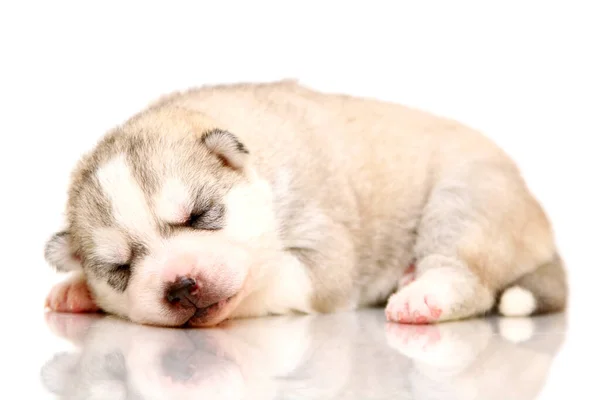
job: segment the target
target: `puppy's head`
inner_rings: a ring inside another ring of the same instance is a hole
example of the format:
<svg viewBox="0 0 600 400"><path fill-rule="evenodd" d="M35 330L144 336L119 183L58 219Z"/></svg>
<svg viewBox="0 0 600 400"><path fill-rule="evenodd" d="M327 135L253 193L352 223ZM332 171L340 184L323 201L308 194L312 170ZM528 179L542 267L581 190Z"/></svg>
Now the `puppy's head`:
<svg viewBox="0 0 600 400"><path fill-rule="evenodd" d="M82 270L97 305L105 311L125 317L135 322L171 326L187 324L194 326L210 326L228 318L251 289L270 249L274 248L275 232L269 186L255 175L251 165L248 149L235 135L199 114L181 109L152 109L133 118L104 137L90 153L82 159L73 174L67 205L67 228L53 235L46 244L46 260L60 271Z"/></svg>

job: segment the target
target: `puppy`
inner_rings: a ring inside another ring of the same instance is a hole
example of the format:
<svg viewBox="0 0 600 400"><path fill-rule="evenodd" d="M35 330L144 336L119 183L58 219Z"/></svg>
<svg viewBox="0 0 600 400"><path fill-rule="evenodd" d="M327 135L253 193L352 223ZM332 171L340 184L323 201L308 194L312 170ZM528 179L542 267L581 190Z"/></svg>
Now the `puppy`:
<svg viewBox="0 0 600 400"><path fill-rule="evenodd" d="M422 324L477 317L496 309L504 316L524 316L560 311L567 305L567 278L548 217L528 188L515 164L500 148L479 133L457 122L395 104L344 95L318 92L293 81L207 86L165 96L105 135L74 169L68 195L66 228L54 234L45 245L45 259L58 270L72 275L52 289L45 304L52 310L66 312L104 311L145 325L211 327L227 319L291 313L330 313L384 304L388 321L412 324Z"/></svg>

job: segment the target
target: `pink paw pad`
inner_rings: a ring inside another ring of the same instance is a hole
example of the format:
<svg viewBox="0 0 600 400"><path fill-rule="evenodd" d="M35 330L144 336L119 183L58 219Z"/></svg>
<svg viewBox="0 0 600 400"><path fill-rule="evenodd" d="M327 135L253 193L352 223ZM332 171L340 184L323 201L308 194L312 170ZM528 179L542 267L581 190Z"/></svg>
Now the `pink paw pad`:
<svg viewBox="0 0 600 400"><path fill-rule="evenodd" d="M85 281L74 280L72 281L63 282L54 286L47 297L45 305L47 307L52 311L74 313L97 312L99 309L92 298L87 285Z"/></svg>
<svg viewBox="0 0 600 400"><path fill-rule="evenodd" d="M429 300L428 296L424 296L422 302L417 303L409 299L409 300L404 301L400 307L388 307L386 314L388 321L394 321L409 324L428 324L437 321L440 317L442 313L442 309Z"/></svg>

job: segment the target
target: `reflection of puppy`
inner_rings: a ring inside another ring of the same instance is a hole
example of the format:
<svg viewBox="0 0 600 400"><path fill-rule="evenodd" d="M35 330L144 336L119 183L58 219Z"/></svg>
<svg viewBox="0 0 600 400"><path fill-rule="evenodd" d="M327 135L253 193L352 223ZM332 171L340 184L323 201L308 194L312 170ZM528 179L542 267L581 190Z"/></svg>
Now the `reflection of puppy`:
<svg viewBox="0 0 600 400"><path fill-rule="evenodd" d="M415 398L424 399L464 400L487 399L534 399L543 386L554 356L562 345L565 326L564 314L555 316L537 318L518 319L502 318L495 320L480 320L457 322L432 326L411 326L395 324L388 324L387 337L389 345L413 360L414 365L409 375L412 391Z"/></svg>
<svg viewBox="0 0 600 400"><path fill-rule="evenodd" d="M558 345L552 337L529 339L522 332L535 333L534 322L522 319L521 324L531 322L529 327L502 325L501 331L512 338L509 342L495 332L493 320L481 320L415 328L407 325L389 324L387 332L381 329L384 316L374 310L364 310L354 313L344 313L321 316L276 317L259 320L238 320L219 329L201 330L185 330L145 327L110 318L89 320L89 326L85 327L80 316L51 314L50 323L58 333L72 335L72 339L81 349L80 353L60 354L43 366L42 373L46 386L62 398L104 398L102 394L111 393L111 399L256 399L295 398L312 399L335 398L355 399L405 397L407 390L431 395L431 389L457 394L459 398L469 399L469 393L482 393L500 377L502 384L526 392L519 374L527 374L528 383L534 390L542 383ZM553 319L545 323L561 324L563 320ZM512 342L518 335L521 343Z"/></svg>
<svg viewBox="0 0 600 400"><path fill-rule="evenodd" d="M51 291L47 304L52 310L77 312L100 309L141 323L171 326L213 326L228 318L299 312L310 313L346 310L387 302L388 320L417 324L471 317L490 311L499 296L498 310L505 315L527 315L562 310L566 301L566 284L561 260L554 243L550 223L509 157L483 136L456 122L393 104L314 91L293 82L286 82L208 87L169 96L128 120L101 140L74 170L67 207L68 227L51 238L46 245L46 260L60 270L76 273Z"/></svg>
<svg viewBox="0 0 600 400"><path fill-rule="evenodd" d="M240 320L234 325L215 330L187 330L146 327L111 318L83 320L73 315L50 314L48 321L56 333L66 335L82 348L80 354L59 354L43 368L42 373L47 388L63 398L89 398L93 395L111 394L111 399L201 399L264 399L275 398L284 386L294 386L295 392L314 393L314 385L293 381L287 384L285 377L293 372L315 349L310 346L314 335L332 342L336 345L323 344L327 347L318 353L343 364L334 369L324 367L315 379L330 388L343 385L348 374L343 368L351 364L344 361L349 347L339 340L340 332L332 332L336 326L352 327L340 321L340 316L329 322L327 332L313 332L309 317L264 319L258 325L250 320Z"/></svg>
<svg viewBox="0 0 600 400"><path fill-rule="evenodd" d="M407 360L397 353L388 351L381 328L385 317L375 310L366 312L332 314L318 317L312 316L271 317L258 320L248 319L235 321L218 329L188 330L148 327L108 318L90 320L89 327L83 328L78 315L50 314L49 322L56 332L73 335L73 340L81 349L80 353L59 354L44 366L42 372L46 386L63 398L90 398L91 393L101 394L108 392L122 395L110 398L171 399L260 399L293 398L319 399L326 398L370 398L402 393L404 383L402 373L406 368ZM79 323L76 330L68 325ZM360 385L366 378L370 385Z"/></svg>
<svg viewBox="0 0 600 400"><path fill-rule="evenodd" d="M140 333L136 327L124 321L108 319L92 322L77 342L83 348L81 354L59 354L43 368L42 375L47 388L63 398L106 398L110 394L110 399L178 399L195 398L240 399L244 383L240 369L236 363L228 359L221 348L215 349L209 341L194 341L187 336L185 331L178 330L168 331L148 327ZM65 325L65 318L57 314L49 321L54 325ZM77 320L71 319L66 325Z"/></svg>

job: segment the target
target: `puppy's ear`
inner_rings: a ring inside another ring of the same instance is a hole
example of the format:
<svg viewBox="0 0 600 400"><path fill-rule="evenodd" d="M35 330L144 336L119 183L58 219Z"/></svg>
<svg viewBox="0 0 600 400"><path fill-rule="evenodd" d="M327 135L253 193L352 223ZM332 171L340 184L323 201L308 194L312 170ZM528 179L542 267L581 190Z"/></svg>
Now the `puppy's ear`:
<svg viewBox="0 0 600 400"><path fill-rule="evenodd" d="M229 167L237 170L241 170L245 167L249 153L246 147L241 143L237 137L228 131L218 129L214 129L203 134L201 140L204 145L214 154L221 159L224 164Z"/></svg>
<svg viewBox="0 0 600 400"><path fill-rule="evenodd" d="M71 242L71 234L67 231L60 231L51 236L46 243L44 253L46 261L59 272L65 272L78 271L82 269L81 263L79 257L73 252Z"/></svg>

